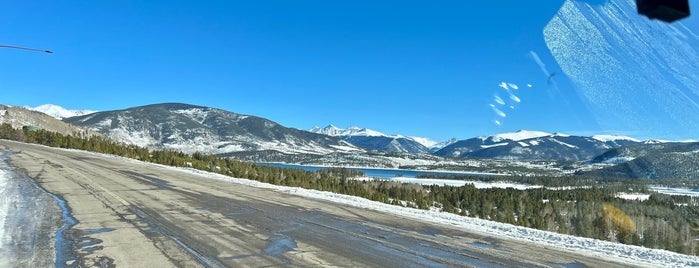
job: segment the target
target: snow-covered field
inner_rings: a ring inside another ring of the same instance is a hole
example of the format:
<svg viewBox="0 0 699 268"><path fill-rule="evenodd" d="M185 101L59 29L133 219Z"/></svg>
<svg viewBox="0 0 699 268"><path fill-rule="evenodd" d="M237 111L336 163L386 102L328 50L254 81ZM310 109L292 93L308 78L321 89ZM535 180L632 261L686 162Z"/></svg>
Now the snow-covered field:
<svg viewBox="0 0 699 268"><path fill-rule="evenodd" d="M636 200L641 201L648 200L650 196L650 194L634 193L619 193L615 196L618 198L629 200Z"/></svg>
<svg viewBox="0 0 699 268"><path fill-rule="evenodd" d="M473 184L476 188L480 189L489 188L512 188L520 190L532 189L537 188L542 188L543 186L524 184L515 183L511 182L493 182L471 181L460 180L438 179L425 179L417 178L397 177L386 179L376 179L368 177L363 177L354 179L358 180L366 181L373 180L383 180L394 181L402 183L412 183L424 185L428 185L451 186L459 187L464 186L469 184Z"/></svg>
<svg viewBox="0 0 699 268"><path fill-rule="evenodd" d="M699 258L692 256L657 249L653 249L561 234L468 217L444 212L432 211L401 207L373 201L363 198L327 192L293 187L279 186L246 179L234 178L214 173L201 171L189 168L182 168L146 163L136 160L109 155L94 153L89 153L99 156L117 158L137 164L145 165L195 174L210 179L225 181L230 183L274 190L279 192L328 201L355 207L364 208L427 222L480 232L502 237L540 245L545 248L554 248L591 256L596 258L620 261L633 266L658 267L680 267L699 266Z"/></svg>
<svg viewBox="0 0 699 268"><path fill-rule="evenodd" d="M699 197L699 189L677 188L663 187L657 186L648 187L652 190L659 193L670 195L682 195L695 197Z"/></svg>

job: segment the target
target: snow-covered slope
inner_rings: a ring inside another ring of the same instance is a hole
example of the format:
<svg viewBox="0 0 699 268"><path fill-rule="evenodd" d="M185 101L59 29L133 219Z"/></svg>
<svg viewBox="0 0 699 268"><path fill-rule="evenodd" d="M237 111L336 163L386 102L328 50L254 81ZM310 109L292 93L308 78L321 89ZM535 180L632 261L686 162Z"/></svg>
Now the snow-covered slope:
<svg viewBox="0 0 699 268"><path fill-rule="evenodd" d="M355 151L360 149L339 138L285 127L266 119L253 116L238 114L218 109L179 103L166 103L130 108L124 110L101 112L65 119L70 123L91 128L119 141L150 148L178 150L187 153L200 152L218 154L245 151L275 151L292 154L300 153L315 154Z"/></svg>
<svg viewBox="0 0 699 268"><path fill-rule="evenodd" d="M435 143L434 145L430 146L428 146L430 150L430 152L434 153L446 147L459 141L458 139L454 138L451 139L446 141Z"/></svg>
<svg viewBox="0 0 699 268"><path fill-rule="evenodd" d="M603 142L615 141L619 141L624 140L635 142L640 142L640 140L631 137L618 135L593 135L592 138Z"/></svg>
<svg viewBox="0 0 699 268"><path fill-rule="evenodd" d="M313 127L308 131L312 132L332 136L358 136L381 137L393 137L377 131L375 131L370 129L357 127L358 126L352 126L345 129L337 127L331 124L323 128L317 127Z"/></svg>
<svg viewBox="0 0 699 268"><path fill-rule="evenodd" d="M407 136L404 138L407 138L419 143L426 147L431 148L438 145L440 143L430 139L426 137L411 136Z"/></svg>
<svg viewBox="0 0 699 268"><path fill-rule="evenodd" d="M517 141L535 138L547 136L551 136L552 134L544 132L538 131L520 130L516 132L504 133L489 136L485 136L477 137L483 140L491 140L494 142L499 142L505 140Z"/></svg>
<svg viewBox="0 0 699 268"><path fill-rule="evenodd" d="M71 117L84 115L89 114L96 112L97 111L85 110L68 110L60 106L52 104L43 104L45 105L40 105L36 107L32 107L26 106L24 108L35 111L41 112L60 120Z"/></svg>

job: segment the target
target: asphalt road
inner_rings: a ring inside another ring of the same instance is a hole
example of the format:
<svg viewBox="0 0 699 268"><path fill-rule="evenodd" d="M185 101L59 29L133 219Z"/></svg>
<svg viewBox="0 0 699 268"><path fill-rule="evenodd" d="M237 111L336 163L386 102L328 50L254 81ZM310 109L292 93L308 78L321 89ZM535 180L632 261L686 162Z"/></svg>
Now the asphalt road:
<svg viewBox="0 0 699 268"><path fill-rule="evenodd" d="M72 242L74 259L67 259L67 265L108 267L112 266L135 267L262 267L267 266L342 267L453 267L457 266L494 267L615 267L623 264L530 244L502 237L496 237L443 225L425 223L415 220L269 190L209 179L201 176L148 164L94 154L0 140L0 148L15 152L10 159L13 166L35 180L41 187L65 200L76 223L66 234Z"/></svg>

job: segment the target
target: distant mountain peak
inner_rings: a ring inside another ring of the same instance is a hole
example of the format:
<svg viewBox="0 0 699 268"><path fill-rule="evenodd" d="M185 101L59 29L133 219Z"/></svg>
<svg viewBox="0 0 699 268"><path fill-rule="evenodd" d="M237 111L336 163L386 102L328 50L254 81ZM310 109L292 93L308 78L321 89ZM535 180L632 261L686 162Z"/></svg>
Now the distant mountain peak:
<svg viewBox="0 0 699 268"><path fill-rule="evenodd" d="M424 153L434 152L457 141L455 138L447 141L437 142L426 137L399 135L388 135L378 131L353 125L343 129L330 124L323 128L315 126L309 129L310 132L333 136L340 137L357 146L372 150L374 149L388 151L401 152Z"/></svg>
<svg viewBox="0 0 699 268"><path fill-rule="evenodd" d="M316 133L323 134L331 136L369 136L390 137L394 137L383 133L373 130L356 126L351 126L345 129L337 127L331 124L330 124L324 128L316 127L311 127L308 131Z"/></svg>
<svg viewBox="0 0 699 268"><path fill-rule="evenodd" d="M641 142L640 140L630 137L626 136L616 135L593 135L592 138L603 142L613 141L624 140L636 142Z"/></svg>
<svg viewBox="0 0 699 268"><path fill-rule="evenodd" d="M502 133L489 136L485 136L477 137L482 140L491 139L495 142L503 141L505 140L518 141L535 138L550 136L555 135L550 133L538 131L523 130L519 130L515 132ZM563 135L557 133L556 135L563 136Z"/></svg>
<svg viewBox="0 0 699 268"><path fill-rule="evenodd" d="M71 117L84 115L94 113L97 111L85 110L69 110L57 105L51 104L45 104L35 107L24 106L25 110L26 109L44 113L53 117L60 120Z"/></svg>

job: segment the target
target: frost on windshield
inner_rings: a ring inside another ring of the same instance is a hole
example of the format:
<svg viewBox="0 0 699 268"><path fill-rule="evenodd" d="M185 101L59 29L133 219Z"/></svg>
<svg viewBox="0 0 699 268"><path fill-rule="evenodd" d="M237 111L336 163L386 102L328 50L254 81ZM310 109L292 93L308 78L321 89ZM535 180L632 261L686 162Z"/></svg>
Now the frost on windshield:
<svg viewBox="0 0 699 268"><path fill-rule="evenodd" d="M494 94L492 102L489 105L493 111L493 112L496 117L493 121L495 125L499 126L503 125L505 116L507 118L507 113L503 109L508 108L513 111L522 100L515 94L515 91L519 90L519 86L517 84L505 82L501 82L498 86L499 86L500 90ZM527 88L531 88L533 86L531 84L527 84ZM501 97L501 95L506 96L506 98Z"/></svg>
<svg viewBox="0 0 699 268"><path fill-rule="evenodd" d="M598 5L568 0L544 29L545 42L562 70L571 81L580 96L586 103L600 125L607 130L647 133L654 136L672 138L686 138L699 132L699 37L696 32L699 19L695 16L671 24L646 18L637 14L634 0L609 1Z"/></svg>

